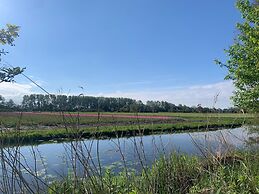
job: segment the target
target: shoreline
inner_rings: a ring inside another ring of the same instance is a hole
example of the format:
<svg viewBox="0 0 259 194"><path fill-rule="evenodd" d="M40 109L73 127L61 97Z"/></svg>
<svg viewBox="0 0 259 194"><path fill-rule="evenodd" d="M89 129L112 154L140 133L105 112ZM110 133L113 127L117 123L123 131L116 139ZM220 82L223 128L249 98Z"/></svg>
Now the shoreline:
<svg viewBox="0 0 259 194"><path fill-rule="evenodd" d="M118 138L129 138L135 136L142 136L160 134L171 134L176 132L181 133L193 132L212 131L219 130L225 128L235 128L240 127L244 124L240 123L219 123L221 124L213 123L209 124L193 123L182 123L177 125L167 124L162 124L131 126L112 126L116 130L109 130L111 126L105 128L89 129L67 129L63 128L54 130L37 130L19 131L3 133L0 136L0 144L5 147L10 146L33 145L37 145L55 141L60 143L62 142L79 140L96 139L96 140Z"/></svg>

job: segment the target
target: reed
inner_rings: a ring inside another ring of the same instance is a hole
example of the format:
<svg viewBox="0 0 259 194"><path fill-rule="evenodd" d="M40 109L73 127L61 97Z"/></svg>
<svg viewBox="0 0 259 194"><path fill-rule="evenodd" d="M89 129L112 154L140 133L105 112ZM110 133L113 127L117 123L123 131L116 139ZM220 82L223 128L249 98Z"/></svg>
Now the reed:
<svg viewBox="0 0 259 194"><path fill-rule="evenodd" d="M45 134L40 131L36 135L29 131L20 130L20 126L22 122L18 122L15 131L1 130L0 147L0 155L1 159L0 172L0 192L5 193L118 193L229 193L259 193L259 155L258 148L250 151L245 150L239 151L234 150L226 138L222 135L218 141L228 148L223 152L213 152L207 143L207 147L203 147L193 139L193 142L198 148L202 154L202 157L194 156L190 156L173 152L169 156L165 154L165 144L160 148L160 153L151 167L148 165L147 158L145 151L145 146L142 140L142 136L146 134L149 129L152 134L157 130L164 130L166 132L167 127L172 131L171 126L162 125L157 129L155 125L150 125L150 129L145 125L141 125L141 122L132 129L132 141L136 156L136 161L140 166L140 171L134 171L128 164L123 143L120 138L124 136L124 133L130 129L115 125L111 128L106 129L100 126L91 129L91 135L98 138L106 136L108 132L112 132L114 138L112 141L116 150L120 155L120 159L123 167L120 172L112 171L114 169L104 168L101 163L101 155L99 141L94 147L92 139L89 144L82 141L88 129L84 132L80 127L80 118L78 113L78 117L73 117L69 118L74 125L68 124L66 116L63 117L64 128L56 131L56 134L68 139L63 145L66 151L67 158L66 159L69 169L66 174L53 178L49 172L44 158L38 150L36 146L31 145L30 152L32 156L32 161L27 161L26 156L22 154L21 148L28 135L32 140L40 134L42 139ZM7 136L12 137L8 141L16 141L15 146L6 146ZM202 124L205 130L209 130L211 122ZM159 150L157 146L158 142L153 141L153 150ZM196 123L192 127L197 129L201 128L200 123ZM177 129L183 129L187 126L179 125ZM53 140L53 134L48 134L47 137ZM137 134L140 138L137 142L136 138Z"/></svg>

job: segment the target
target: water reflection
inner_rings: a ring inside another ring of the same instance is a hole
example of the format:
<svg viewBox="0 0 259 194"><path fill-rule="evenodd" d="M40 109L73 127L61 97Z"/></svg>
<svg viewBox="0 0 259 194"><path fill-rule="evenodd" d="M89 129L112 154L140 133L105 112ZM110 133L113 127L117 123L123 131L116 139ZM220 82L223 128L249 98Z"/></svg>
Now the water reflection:
<svg viewBox="0 0 259 194"><path fill-rule="evenodd" d="M162 155L168 155L173 152L183 153L191 155L199 155L206 154L206 150L214 152L235 148L244 148L248 139L253 135L245 128L237 128L233 129L227 129L215 131L202 132L184 133L164 134L139 137L124 138L104 140L87 140L77 143L73 142L67 143L56 143L44 144L36 146L25 146L20 148L21 153L25 158L29 166L33 166L35 162L35 158L33 158L32 149L37 155L37 162L39 170L45 169L45 174L51 174L55 176L66 176L71 168L77 163L82 163L82 160L86 160L86 163L93 168L98 169L100 165L103 168L107 167L112 168L118 171L126 165L129 168L140 170L145 165L149 166ZM84 173L81 171L85 168L81 164L77 164L77 169L79 169L79 173ZM71 145L76 147L75 150L71 149ZM78 153L74 154L76 149Z"/></svg>

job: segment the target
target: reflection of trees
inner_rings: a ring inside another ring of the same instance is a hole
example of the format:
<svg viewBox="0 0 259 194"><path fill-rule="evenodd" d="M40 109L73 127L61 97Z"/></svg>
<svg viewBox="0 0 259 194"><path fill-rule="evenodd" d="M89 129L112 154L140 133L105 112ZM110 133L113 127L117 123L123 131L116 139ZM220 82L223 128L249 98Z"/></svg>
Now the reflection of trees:
<svg viewBox="0 0 259 194"><path fill-rule="evenodd" d="M259 147L259 124L258 126L256 121L255 124L255 125L246 126L246 127L248 131L249 135L251 135L248 139L247 144L250 145L256 145L256 143Z"/></svg>

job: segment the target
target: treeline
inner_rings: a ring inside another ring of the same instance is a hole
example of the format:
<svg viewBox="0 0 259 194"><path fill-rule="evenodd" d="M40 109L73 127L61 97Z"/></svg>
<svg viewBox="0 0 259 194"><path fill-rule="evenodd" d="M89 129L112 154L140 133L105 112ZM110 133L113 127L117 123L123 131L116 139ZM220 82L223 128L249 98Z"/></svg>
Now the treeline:
<svg viewBox="0 0 259 194"><path fill-rule="evenodd" d="M182 104L177 105L164 101L147 101L145 104L141 101L128 98L121 98L101 97L85 96L81 95L77 96L55 95L32 94L23 96L23 100L21 105L17 105L11 100L6 102L3 97L0 96L0 110L3 111L67 111L77 111L98 112L96 111L105 112L187 112L198 112L207 113L220 112L231 113L238 112L238 110L234 108L224 109L219 109L204 107L202 107L199 105L191 107Z"/></svg>
<svg viewBox="0 0 259 194"><path fill-rule="evenodd" d="M7 101L6 102L5 98L0 95L0 111L14 111L18 109L20 109L20 107L14 103L15 102L11 99Z"/></svg>
<svg viewBox="0 0 259 194"><path fill-rule="evenodd" d="M210 112L237 112L238 110L234 108L224 109L219 109L197 106L189 107L181 104L177 105L164 101L147 101L145 104L141 101L128 98L121 98L101 97L85 96L81 95L77 96L55 95L31 94L33 95L25 95L21 105L12 105L11 110L15 109L23 111L79 111L98 112L96 111L107 112L201 112L205 113Z"/></svg>

